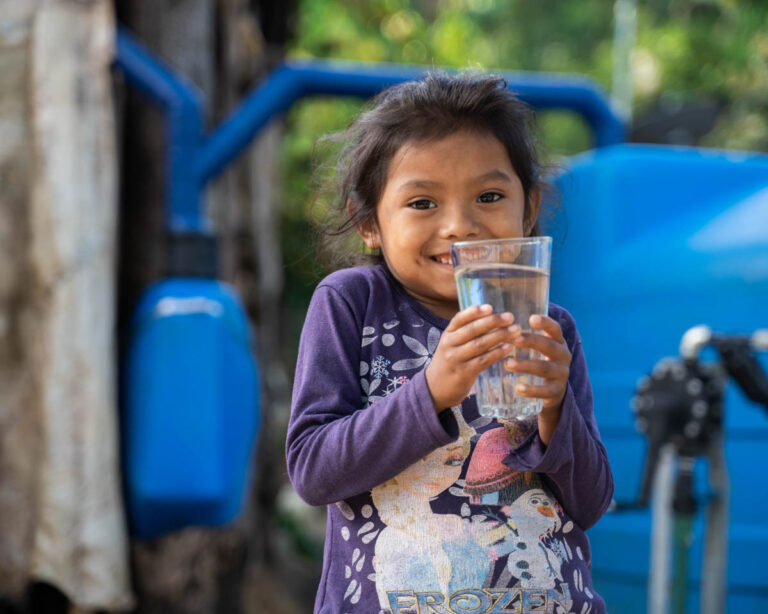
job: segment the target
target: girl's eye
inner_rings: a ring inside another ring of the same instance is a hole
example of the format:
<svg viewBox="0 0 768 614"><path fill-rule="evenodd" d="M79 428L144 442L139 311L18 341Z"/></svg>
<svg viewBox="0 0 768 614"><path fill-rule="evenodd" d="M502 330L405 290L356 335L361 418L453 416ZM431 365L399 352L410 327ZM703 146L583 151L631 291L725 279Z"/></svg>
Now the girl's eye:
<svg viewBox="0 0 768 614"><path fill-rule="evenodd" d="M501 199L502 195L498 193L494 192L485 192L478 197L478 201L484 203L490 203L495 202Z"/></svg>
<svg viewBox="0 0 768 614"><path fill-rule="evenodd" d="M422 199L420 200L414 201L408 204L408 207L419 210L423 210L435 208L436 205L433 202L426 199Z"/></svg>

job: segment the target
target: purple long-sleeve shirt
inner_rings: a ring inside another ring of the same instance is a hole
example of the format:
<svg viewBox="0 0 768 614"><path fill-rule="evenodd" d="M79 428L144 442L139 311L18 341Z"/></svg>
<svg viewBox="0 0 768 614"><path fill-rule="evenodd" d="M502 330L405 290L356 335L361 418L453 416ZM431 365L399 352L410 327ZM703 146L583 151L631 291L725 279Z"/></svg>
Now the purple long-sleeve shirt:
<svg viewBox="0 0 768 614"><path fill-rule="evenodd" d="M411 298L383 265L341 270L321 281L311 301L301 339L287 442L288 475L299 495L312 505L329 505L322 577L314 612L326 614L452 614L505 612L605 612L604 602L592 587L590 549L585 532L605 512L613 492L613 479L594 418L591 388L579 336L570 313L552 304L548 313L559 322L573 358L560 421L547 447L539 438L535 419L502 423L479 416L473 394L459 406L436 413L423 373L448 323Z"/></svg>

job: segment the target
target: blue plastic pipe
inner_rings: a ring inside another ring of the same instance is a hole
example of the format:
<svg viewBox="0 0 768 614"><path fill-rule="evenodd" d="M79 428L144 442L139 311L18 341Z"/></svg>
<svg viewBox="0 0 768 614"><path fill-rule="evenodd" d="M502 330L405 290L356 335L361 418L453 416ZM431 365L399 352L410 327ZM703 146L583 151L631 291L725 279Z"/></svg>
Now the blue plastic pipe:
<svg viewBox="0 0 768 614"><path fill-rule="evenodd" d="M196 170L196 163L204 137L203 132L204 105L202 93L194 84L176 73L158 60L137 40L122 29L118 29L116 44L116 64L123 72L127 81L163 109L167 116L166 199L168 206L166 212L166 224L170 232L205 232L205 221L202 213L202 189L204 184Z"/></svg>
<svg viewBox="0 0 768 614"><path fill-rule="evenodd" d="M171 232L204 230L201 191L207 181L215 177L246 148L260 130L274 117L284 112L295 102L305 97L319 95L369 97L396 83L417 78L433 68L390 64L367 64L315 60L295 61L281 65L256 88L220 127L206 138L202 135L203 115L202 96L194 85L180 77L154 57L135 38L118 28L116 64L125 72L127 80L167 110L169 120L168 185L168 222ZM541 109L566 109L580 114L593 130L595 147L602 147L624 141L624 125L593 81L579 76L516 72L502 73L512 90L531 106Z"/></svg>
<svg viewBox="0 0 768 614"><path fill-rule="evenodd" d="M285 64L272 73L203 144L198 170L204 180L212 179L246 146L257 132L273 117L283 112L299 99L312 95L324 95L369 97L394 84L422 76L429 69L425 67L407 67L399 65L347 63L313 60ZM535 108L559 108L571 110L583 116L594 132L595 146L600 147L624 141L624 126L592 81L585 78L567 75L548 75L518 72L503 74L511 89L522 99Z"/></svg>

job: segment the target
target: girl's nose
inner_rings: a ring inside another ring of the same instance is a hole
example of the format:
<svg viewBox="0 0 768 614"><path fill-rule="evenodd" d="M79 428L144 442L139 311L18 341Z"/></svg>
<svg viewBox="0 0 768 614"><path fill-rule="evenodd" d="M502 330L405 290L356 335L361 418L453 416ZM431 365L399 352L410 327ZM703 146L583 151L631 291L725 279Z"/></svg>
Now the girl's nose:
<svg viewBox="0 0 768 614"><path fill-rule="evenodd" d="M442 221L441 230L442 234L447 238L458 240L467 240L477 237L479 233L479 226L477 221L467 207L458 204L454 206L445 207Z"/></svg>

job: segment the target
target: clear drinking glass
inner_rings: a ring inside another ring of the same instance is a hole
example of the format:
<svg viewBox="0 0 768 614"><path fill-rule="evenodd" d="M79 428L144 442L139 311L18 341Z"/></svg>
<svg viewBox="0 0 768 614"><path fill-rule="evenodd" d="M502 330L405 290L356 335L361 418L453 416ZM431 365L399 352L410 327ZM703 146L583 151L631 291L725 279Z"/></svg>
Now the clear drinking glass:
<svg viewBox="0 0 768 614"><path fill-rule="evenodd" d="M451 251L460 308L464 309L472 305L491 304L494 313L511 312L522 329L530 331L529 319L532 314L548 314L551 237L528 237L526 238L460 242L452 244ZM501 360L480 373L475 384L475 391L480 415L501 418L523 418L538 414L543 407L540 399L520 397L514 393L517 382L535 385L542 383L540 377L522 373L517 374L506 371ZM513 347L508 356L519 359L541 359L541 353L530 349Z"/></svg>

